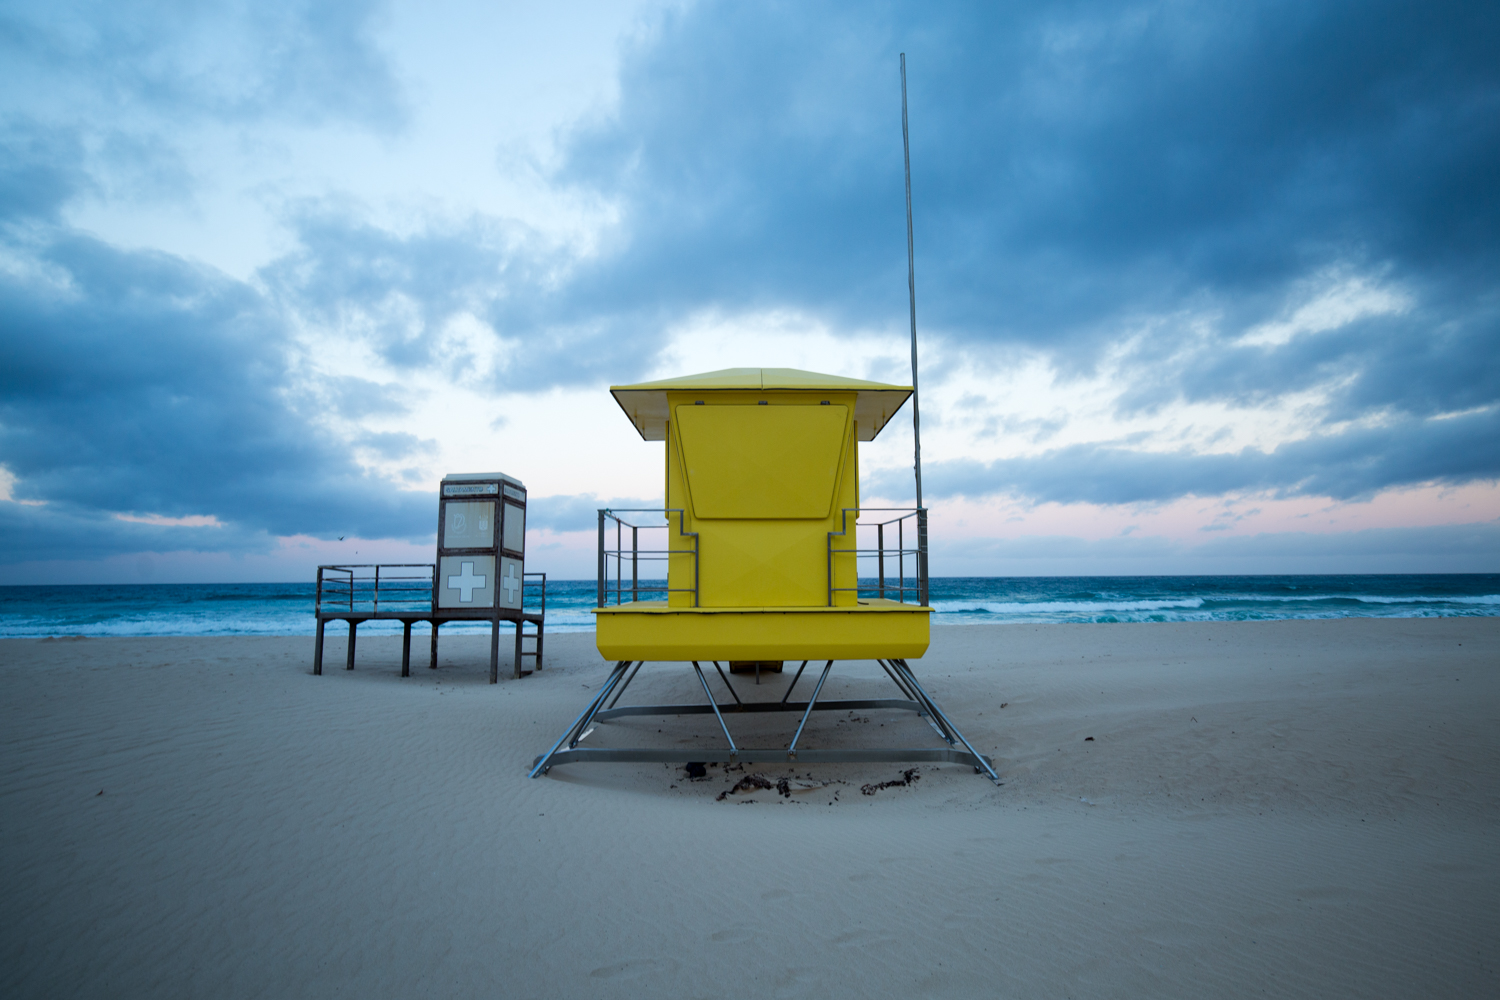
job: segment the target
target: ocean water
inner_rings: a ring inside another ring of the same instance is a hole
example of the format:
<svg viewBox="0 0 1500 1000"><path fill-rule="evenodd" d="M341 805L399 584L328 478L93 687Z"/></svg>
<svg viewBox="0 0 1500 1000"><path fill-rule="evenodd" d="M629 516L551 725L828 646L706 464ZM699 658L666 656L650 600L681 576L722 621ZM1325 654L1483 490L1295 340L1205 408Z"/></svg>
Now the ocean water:
<svg viewBox="0 0 1500 1000"><path fill-rule="evenodd" d="M1296 618L1500 616L1500 574L1466 575L1217 576L933 578L930 593L936 627L982 623L1082 623L1263 620ZM0 587L0 637L196 635L311 635L315 631L313 583L275 584L174 584L19 586ZM592 630L595 581L551 581L547 589L547 628L554 631ZM361 625L361 634L400 633L399 622ZM486 623L445 624L444 633L485 631Z"/></svg>

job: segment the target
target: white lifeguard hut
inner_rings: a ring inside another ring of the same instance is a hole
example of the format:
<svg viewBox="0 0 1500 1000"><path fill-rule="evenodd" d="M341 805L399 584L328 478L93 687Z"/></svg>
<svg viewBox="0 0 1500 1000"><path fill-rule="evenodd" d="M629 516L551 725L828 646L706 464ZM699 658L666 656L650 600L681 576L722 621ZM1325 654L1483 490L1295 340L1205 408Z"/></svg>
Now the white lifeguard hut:
<svg viewBox="0 0 1500 1000"><path fill-rule="evenodd" d="M532 672L522 666L528 657L539 670L543 662L547 575L525 571L526 488L520 480L500 472L448 474L440 483L436 561L429 564L337 564L318 567L315 613L317 621L313 673L322 674L325 625L331 621L345 621L349 628L345 669L354 670L357 626L368 621L401 621L403 628L401 676L410 676L412 627L420 621L431 625L430 668L437 669L439 626L457 622L490 624L490 682L498 683L501 624L510 622L515 628L513 674L517 679Z"/></svg>
<svg viewBox="0 0 1500 1000"><path fill-rule="evenodd" d="M939 761L964 763L999 780L989 760L973 749L921 687L907 661L921 656L929 645L926 509L862 509L859 496L858 445L875 438L911 395L913 388L790 369L747 368L612 388L611 392L642 439L665 442L665 506L651 511L600 510L598 516L597 646L616 666L596 697L552 749L534 762L533 778L558 764L583 761ZM927 719L947 745L890 749L800 749L802 731L813 710L909 709ZM715 713L728 749L583 748L578 745L596 723L627 715L677 715ZM689 662L700 680L708 704L614 707L622 693L647 661ZM834 661L874 660L904 694L900 699L817 701ZM738 748L724 720L724 711L801 711L803 720L785 749ZM780 671L784 661L802 661L780 701L746 701L719 664ZM825 660L820 678L805 704L789 699L808 661ZM712 662L733 700L717 702L701 668Z"/></svg>

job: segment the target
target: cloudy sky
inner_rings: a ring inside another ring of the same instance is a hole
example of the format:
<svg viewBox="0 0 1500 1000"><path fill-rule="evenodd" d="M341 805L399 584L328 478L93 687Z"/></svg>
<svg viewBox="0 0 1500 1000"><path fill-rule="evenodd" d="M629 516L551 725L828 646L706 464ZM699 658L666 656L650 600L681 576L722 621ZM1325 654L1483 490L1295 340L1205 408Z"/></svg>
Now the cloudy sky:
<svg viewBox="0 0 1500 1000"><path fill-rule="evenodd" d="M321 561L430 560L441 474L501 469L526 481L533 501L528 569L591 577L593 508L610 501L660 502L662 445L640 442L608 396L606 385L736 366L796 367L903 383L909 378L898 54L908 54L927 502L933 510L934 574L1500 571L1500 6L1484 3L860 3L66 2L0 5L0 583L307 580ZM909 422L862 449L866 501L912 502Z"/></svg>

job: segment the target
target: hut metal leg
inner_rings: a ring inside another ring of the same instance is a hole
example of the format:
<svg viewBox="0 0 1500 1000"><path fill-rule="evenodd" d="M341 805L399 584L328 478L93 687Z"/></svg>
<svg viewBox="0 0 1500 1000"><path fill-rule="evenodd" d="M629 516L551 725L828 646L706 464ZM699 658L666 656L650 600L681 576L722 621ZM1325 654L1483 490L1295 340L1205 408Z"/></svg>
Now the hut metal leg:
<svg viewBox="0 0 1500 1000"><path fill-rule="evenodd" d="M536 644L535 667L537 670L541 670L543 665L543 650L544 624L541 620L536 623Z"/></svg>
<svg viewBox="0 0 1500 1000"><path fill-rule="evenodd" d="M410 659L412 622L409 620L404 620L401 676L404 678L410 676Z"/></svg>
<svg viewBox="0 0 1500 1000"><path fill-rule="evenodd" d="M490 684L498 684L498 659L499 637L500 620L497 616L492 619L491 645L490 652Z"/></svg>
<svg viewBox="0 0 1500 1000"><path fill-rule="evenodd" d="M346 670L354 670L355 655L357 622L352 619L348 621L349 626L349 630L346 661Z"/></svg>
<svg viewBox="0 0 1500 1000"><path fill-rule="evenodd" d="M429 669L436 670L438 665L438 635L439 623L436 619L431 622L432 629L431 638L431 656L429 665Z"/></svg>
<svg viewBox="0 0 1500 1000"><path fill-rule="evenodd" d="M313 672L315 676L320 676L322 672L322 665L324 642L325 621L320 617L317 622L315 644Z"/></svg>

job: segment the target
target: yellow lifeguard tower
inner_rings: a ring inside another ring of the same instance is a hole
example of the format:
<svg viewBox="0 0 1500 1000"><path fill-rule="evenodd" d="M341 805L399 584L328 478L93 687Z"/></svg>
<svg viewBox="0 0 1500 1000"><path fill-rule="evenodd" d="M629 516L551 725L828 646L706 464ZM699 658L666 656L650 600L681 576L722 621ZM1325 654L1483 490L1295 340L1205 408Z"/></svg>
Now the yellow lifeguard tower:
<svg viewBox="0 0 1500 1000"><path fill-rule="evenodd" d="M943 761L967 763L998 781L990 762L969 745L921 688L906 661L924 654L929 644L925 509L861 509L857 444L874 439L912 394L912 388L794 370L748 367L610 389L643 440L666 442L664 510L599 510L597 646L616 668L587 709L549 753L536 760L533 777L560 763L589 760L681 762L690 759L750 761ZM900 708L914 710L927 719L948 744L939 748L798 750L802 730L813 709ZM720 719L729 751L580 748L592 725L623 715L685 714L711 711ZM709 704L612 707L646 661L691 661ZM832 665L839 660L875 660L903 692L903 699L816 702ZM786 748L750 750L737 747L722 716L724 711L802 711L802 723ZM787 660L802 662L780 702L743 701L719 662L779 668ZM825 660L821 678L806 704L788 701L808 661ZM734 701L718 704L700 665L711 661Z"/></svg>

